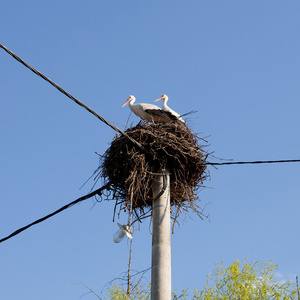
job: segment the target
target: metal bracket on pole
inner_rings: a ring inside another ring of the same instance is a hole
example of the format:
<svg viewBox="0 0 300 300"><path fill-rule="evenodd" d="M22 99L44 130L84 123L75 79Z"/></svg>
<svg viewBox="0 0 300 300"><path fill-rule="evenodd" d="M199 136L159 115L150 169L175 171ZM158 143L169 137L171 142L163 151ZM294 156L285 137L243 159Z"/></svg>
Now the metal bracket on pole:
<svg viewBox="0 0 300 300"><path fill-rule="evenodd" d="M162 172L162 174L156 174L158 175L162 175L163 177L163 184L160 191L159 192L154 190L153 188L153 196L155 191L156 192L155 196L152 197L154 198L147 198L152 201L153 201L157 199L162 196L165 190L166 190L167 184L167 179L166 175L170 175L168 174L167 174L165 169L163 169Z"/></svg>

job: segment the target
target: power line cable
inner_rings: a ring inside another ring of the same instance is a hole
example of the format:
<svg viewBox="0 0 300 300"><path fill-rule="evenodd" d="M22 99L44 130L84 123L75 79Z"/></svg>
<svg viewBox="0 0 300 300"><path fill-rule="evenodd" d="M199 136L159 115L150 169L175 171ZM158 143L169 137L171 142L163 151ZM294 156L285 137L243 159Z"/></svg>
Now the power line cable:
<svg viewBox="0 0 300 300"><path fill-rule="evenodd" d="M147 150L139 143L124 132L115 126L111 124L105 119L97 113L80 101L67 92L62 88L47 77L43 74L28 64L18 56L7 48L4 45L0 44L0 48L1 48L18 61L37 75L44 79L44 80L48 82L62 93L72 100L77 104L84 108L114 130L123 135L145 152L149 154L151 153Z"/></svg>
<svg viewBox="0 0 300 300"><path fill-rule="evenodd" d="M230 165L247 164L266 164L277 163L300 162L300 160L277 160L271 161L273 160L269 160L267 161L251 161L245 162L241 161L235 162L221 162L217 163L209 162L205 163L208 165Z"/></svg>
<svg viewBox="0 0 300 300"><path fill-rule="evenodd" d="M80 101L67 92L62 88L47 77L43 74L28 64L24 61L18 56L7 48L4 45L0 44L0 48L1 48L14 58L33 72L48 82L62 93L72 100L77 104L81 106L91 113L107 125L119 133L125 136L142 150L149 154L152 154L135 140L129 136L124 132L115 126L111 124L105 119L97 113ZM300 162L300 160L280 160L276 161L264 161L242 162L231 162L209 163L206 164L210 165L222 165L245 164L258 164L275 163L298 162ZM192 111L186 114L194 113L196 111Z"/></svg>
<svg viewBox="0 0 300 300"><path fill-rule="evenodd" d="M112 184L109 182L100 188L90 193L75 200L70 203L65 205L59 209L50 214L47 215L23 227L15 231L6 237L1 239L0 242L1 243L9 239L27 229L32 226L42 222L51 217L74 205L80 202L92 197L96 195L100 195L101 196L103 190L108 189L109 189L110 185Z"/></svg>
<svg viewBox="0 0 300 300"><path fill-rule="evenodd" d="M98 189L86 195L79 198L64 206L50 214L47 215L33 222L28 225L21 228L15 231L11 234L6 237L1 239L0 242L1 243L9 239L27 229L32 226L42 222L51 217L57 214L79 202L83 201L96 195L100 195L101 196L103 190L108 189L110 189L109 188L111 184L110 182ZM205 164L210 165L230 165L251 164L262 164L281 163L285 163L300 162L300 160L276 160L272 161L268 160L270 161L252 161L244 162L246 161L240 162L242 161L236 162L224 162L216 163L208 162ZM161 192L158 195L159 197L164 190L164 187L163 187Z"/></svg>
<svg viewBox="0 0 300 300"><path fill-rule="evenodd" d="M80 101L67 92L62 88L36 69L32 67L24 61L18 56L14 53L1 44L0 43L0 48L1 48L26 67L49 83L77 104L84 108L110 127L127 138L141 149L147 153L150 154L143 146L124 132L110 123L97 113ZM52 213L31 223L28 225L17 230L8 236L0 240L0 244L1 243L9 239L27 229L32 226L41 222L59 213L75 204L87 199L96 195L101 195L102 191L109 188L110 182L102 187L84 196L79 198L64 206ZM300 160L279 160L271 161L269 160L267 161L229 162L220 162L218 163L208 162L205 164L214 166L221 165L227 165L250 164L264 164L279 163L296 162L300 162Z"/></svg>

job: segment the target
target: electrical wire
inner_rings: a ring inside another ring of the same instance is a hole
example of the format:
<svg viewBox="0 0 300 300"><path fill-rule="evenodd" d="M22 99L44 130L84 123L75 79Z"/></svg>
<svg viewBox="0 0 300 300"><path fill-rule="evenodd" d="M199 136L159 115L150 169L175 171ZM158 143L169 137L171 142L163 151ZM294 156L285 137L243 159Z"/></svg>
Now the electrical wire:
<svg viewBox="0 0 300 300"><path fill-rule="evenodd" d="M277 163L300 162L300 160L298 159L294 160L277 160L271 161L273 160L263 161L251 161L245 162L241 161L235 162L221 162L217 163L209 162L205 163L208 165L230 165L247 164L266 164Z"/></svg>
<svg viewBox="0 0 300 300"><path fill-rule="evenodd" d="M77 104L84 108L114 130L123 135L145 152L148 154L152 154L147 150L139 143L124 132L115 126L111 124L105 119L97 113L80 101L67 92L62 88L47 77L43 74L28 64L18 56L7 48L4 45L0 44L0 48L4 50L15 59L18 61L37 75L44 79L44 80L48 82L62 93L72 100Z"/></svg>
<svg viewBox="0 0 300 300"><path fill-rule="evenodd" d="M25 62L21 58L1 44L0 43L0 47L4 50L10 55L26 67L49 83L77 104L84 108L114 130L128 138L132 142L145 152L151 154L139 143L124 132L115 126L111 124L105 119L97 113L80 101L67 92L62 88L40 72ZM9 239L25 230L34 225L44 221L49 218L78 203L96 195L101 195L103 190L109 189L110 182L102 187L84 196L79 198L64 206L54 212L27 225L15 231L7 237L1 239L0 242L1 243ZM300 162L300 160L278 160L272 161L268 160L268 161L232 162L222 162L216 163L212 162L208 162L205 164L214 166L227 165L250 164L262 164L281 163L296 162ZM152 200L157 198L161 196L164 192L166 187L166 175L164 170L163 175L163 185L162 189L159 194L155 196Z"/></svg>
<svg viewBox="0 0 300 300"><path fill-rule="evenodd" d="M154 198L148 197L148 200L154 201L158 199L158 198L162 196L166 189L167 183L167 177L166 170L164 169L162 170L163 180L163 185L161 190L156 196L152 197Z"/></svg>
<svg viewBox="0 0 300 300"><path fill-rule="evenodd" d="M151 153L135 140L129 136L124 132L115 126L111 124L105 119L97 113L80 101L67 92L62 88L47 77L43 74L28 64L24 61L18 56L7 48L4 45L0 44L0 48L4 50L10 55L26 67L49 83L61 92L72 100L77 104L84 108L95 116L107 125L119 133L125 136L132 142L145 152L151 155ZM264 161L242 162L231 162L209 163L206 164L210 165L222 165L245 164L258 164L275 163L298 162L300 162L300 160L280 160L276 161ZM194 113L196 111L193 111L186 114Z"/></svg>
<svg viewBox="0 0 300 300"><path fill-rule="evenodd" d="M112 184L109 182L100 188L86 195L79 198L64 206L50 214L47 215L23 227L15 231L6 237L1 239L0 242L1 243L9 239L27 229L32 226L42 222L51 217L74 205L80 202L92 197L96 195L100 195L101 196L103 190L108 189L109 189L110 185Z"/></svg>

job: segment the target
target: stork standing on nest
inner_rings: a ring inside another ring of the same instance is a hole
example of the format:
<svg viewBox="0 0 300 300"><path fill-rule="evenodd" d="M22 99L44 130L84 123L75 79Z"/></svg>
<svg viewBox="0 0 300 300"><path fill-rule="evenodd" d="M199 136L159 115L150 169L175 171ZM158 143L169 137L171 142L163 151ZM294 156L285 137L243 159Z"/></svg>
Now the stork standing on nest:
<svg viewBox="0 0 300 300"><path fill-rule="evenodd" d="M171 120L176 120L177 118L172 114L167 111L165 111L153 104L143 103L134 104L134 103L136 99L134 96L130 95L122 107L123 107L128 103L130 108L135 115L148 122L167 122Z"/></svg>
<svg viewBox="0 0 300 300"><path fill-rule="evenodd" d="M154 101L155 102L161 100L163 100L163 110L166 112L170 113L172 115L178 120L184 123L186 122L182 119L182 118L180 114L179 114L173 110L167 105L168 97L167 95L163 94L161 97Z"/></svg>

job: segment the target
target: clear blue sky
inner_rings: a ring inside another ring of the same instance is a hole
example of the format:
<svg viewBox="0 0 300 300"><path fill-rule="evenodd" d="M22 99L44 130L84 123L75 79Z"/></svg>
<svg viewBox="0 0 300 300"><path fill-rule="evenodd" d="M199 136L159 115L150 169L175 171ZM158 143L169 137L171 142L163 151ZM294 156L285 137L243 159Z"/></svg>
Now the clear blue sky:
<svg viewBox="0 0 300 300"><path fill-rule="evenodd" d="M120 107L130 94L136 95L137 102L151 102L164 93L168 94L170 106L180 113L198 110L188 122L193 130L209 140L209 149L218 157L237 161L299 159L300 97L300 1L259 0L243 1L90 1L13 1L2 2L0 14L0 42L114 124L123 130L129 115L129 107ZM0 49L1 108L0 113L1 134L0 163L1 200L0 219L0 238L89 192L93 182L89 182L80 190L82 185L98 166L98 157L95 152L104 153L115 135L114 131L63 95ZM172 289L201 288L209 271L222 259L227 266L237 259L260 260L265 262L271 259L280 264L278 280L293 278L300 273L299 251L300 163L286 164L230 166L210 168L211 180L206 183L208 187L200 192L201 205L205 205L211 221L201 220L192 213L186 216L172 236ZM112 222L114 202L106 202L93 206L92 198L30 229L0 245L0 299L51 300L78 299L88 291L77 283L81 282L100 294L105 284L127 270L129 243L113 244L112 239L118 224ZM142 270L151 266L151 235L147 221L134 233L132 269ZM129 121L135 124L139 119L132 115ZM80 299L96 299L91 293ZM122 215L119 222L124 223L128 217Z"/></svg>

